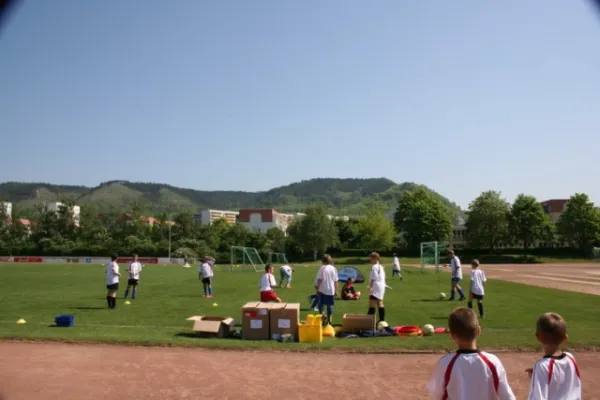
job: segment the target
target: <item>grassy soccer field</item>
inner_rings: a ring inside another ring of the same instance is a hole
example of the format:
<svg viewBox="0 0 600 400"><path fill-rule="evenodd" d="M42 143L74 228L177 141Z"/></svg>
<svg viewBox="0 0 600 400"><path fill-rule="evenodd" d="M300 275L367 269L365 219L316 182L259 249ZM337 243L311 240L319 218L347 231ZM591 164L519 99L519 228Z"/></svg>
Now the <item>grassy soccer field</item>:
<svg viewBox="0 0 600 400"><path fill-rule="evenodd" d="M449 335L418 338L327 339L320 345L304 345L296 343L253 342L236 339L201 339L191 335L191 322L184 320L191 315L231 316L239 321L241 305L249 301L257 301L259 273L238 271L230 273L226 267L216 267L214 283L214 299L206 300L201 297L202 289L195 268L186 269L174 266L147 266L143 271L138 299L129 306L119 299L120 310L110 311L106 309L103 265L0 264L0 338L167 345L219 348L350 349L368 351L427 350L450 349L452 345ZM488 318L482 321L483 333L480 339L481 346L487 348L533 349L538 347L533 334L536 317L543 312L554 311L563 315L569 324L570 347L579 348L600 347L600 320L597 313L600 308L600 297L492 280L487 285L486 308ZM386 293L387 320L392 325L424 325L445 326L447 314L460 303L435 300L440 291L448 292L448 274L421 273L418 269L404 268L404 281L387 281L394 288ZM294 275L293 289L279 289L278 293L284 301L300 302L304 308L308 307L306 296L313 292L312 284L316 271L313 267L299 267ZM336 302L334 322L340 322L342 313L364 313L368 309L365 297L357 302ZM76 316L74 328L51 328L56 314L72 314ZM356 289L368 293L366 284L357 284ZM15 324L20 317L28 322L23 325ZM360 266L366 277L368 266ZM121 286L119 297L125 291ZM211 307L214 301L219 307ZM309 312L303 311L302 318Z"/></svg>

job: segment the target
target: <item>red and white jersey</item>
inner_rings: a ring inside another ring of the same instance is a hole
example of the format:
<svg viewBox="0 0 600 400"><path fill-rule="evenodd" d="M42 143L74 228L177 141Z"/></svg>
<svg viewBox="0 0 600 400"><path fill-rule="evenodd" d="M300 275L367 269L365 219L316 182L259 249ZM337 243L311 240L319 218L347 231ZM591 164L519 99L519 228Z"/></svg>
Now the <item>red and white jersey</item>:
<svg viewBox="0 0 600 400"><path fill-rule="evenodd" d="M535 400L557 399L564 400L580 400L582 397L582 392L579 368L572 354L564 352L559 356L554 357L552 356L545 357L535 363L533 369L529 393L529 400Z"/></svg>
<svg viewBox="0 0 600 400"><path fill-rule="evenodd" d="M499 359L494 355L486 352L475 350L460 350L441 358L427 387L432 399L445 400L459 399L464 400L485 400L489 399L514 400L515 397L508 383L505 369Z"/></svg>
<svg viewBox="0 0 600 400"><path fill-rule="evenodd" d="M277 285L276 282L275 277L270 273L265 273L260 279L260 290L261 292L266 291L271 291L273 287Z"/></svg>

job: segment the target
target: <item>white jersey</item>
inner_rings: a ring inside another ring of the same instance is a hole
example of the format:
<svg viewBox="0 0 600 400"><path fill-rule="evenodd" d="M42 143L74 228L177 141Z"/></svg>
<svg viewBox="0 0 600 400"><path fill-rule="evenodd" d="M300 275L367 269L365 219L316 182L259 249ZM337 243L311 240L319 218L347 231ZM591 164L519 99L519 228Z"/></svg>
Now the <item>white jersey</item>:
<svg viewBox="0 0 600 400"><path fill-rule="evenodd" d="M213 275L213 270L211 265L210 264L205 262L206 263L202 263L199 267L199 272L203 279L204 278L212 278L214 274Z"/></svg>
<svg viewBox="0 0 600 400"><path fill-rule="evenodd" d="M386 277L384 268L378 263L372 265L370 275L370 279L373 283L372 288L372 296L373 296L380 300L383 300L385 292L386 286Z"/></svg>
<svg viewBox="0 0 600 400"><path fill-rule="evenodd" d="M565 400L580 400L582 397L582 389L579 370L576 362L572 354L565 352L561 355L556 357L545 357L535 363L533 369L528 400L558 399Z"/></svg>
<svg viewBox="0 0 600 400"><path fill-rule="evenodd" d="M471 293L483 296L485 293L484 284L487 280L484 271L479 268L472 270L470 275L471 279Z"/></svg>
<svg viewBox="0 0 600 400"><path fill-rule="evenodd" d="M119 282L119 276L117 275L119 272L119 266L117 262L115 261L110 261L106 266L105 275L106 273L106 285L110 285L115 284Z"/></svg>
<svg viewBox="0 0 600 400"><path fill-rule="evenodd" d="M317 280L321 282L318 288L319 292L325 295L332 296L336 295L337 289L338 276L337 269L333 265L329 264L320 267L318 274Z"/></svg>
<svg viewBox="0 0 600 400"><path fill-rule="evenodd" d="M515 397L508 383L505 369L499 359L494 355L486 352L473 350L464 350L449 354L441 358L427 387L432 399L487 399L514 400Z"/></svg>
<svg viewBox="0 0 600 400"><path fill-rule="evenodd" d="M460 260L457 256L453 256L450 262L451 273L451 277L454 278L462 279L463 275L462 274L462 269Z"/></svg>
<svg viewBox="0 0 600 400"><path fill-rule="evenodd" d="M288 265L284 265L280 267L280 270L285 274L289 276L293 275L292 274L292 268Z"/></svg>
<svg viewBox="0 0 600 400"><path fill-rule="evenodd" d="M139 280L140 276L140 273L142 269L142 265L139 261L134 261L130 263L128 267L128 271L130 279L134 279Z"/></svg>
<svg viewBox="0 0 600 400"><path fill-rule="evenodd" d="M276 281L274 276L270 273L265 273L260 279L260 291L262 292L267 291L271 291L273 286L276 286Z"/></svg>
<svg viewBox="0 0 600 400"><path fill-rule="evenodd" d="M394 271L400 271L401 269L401 267L400 262L398 257L394 257L393 260L393 267L392 267Z"/></svg>

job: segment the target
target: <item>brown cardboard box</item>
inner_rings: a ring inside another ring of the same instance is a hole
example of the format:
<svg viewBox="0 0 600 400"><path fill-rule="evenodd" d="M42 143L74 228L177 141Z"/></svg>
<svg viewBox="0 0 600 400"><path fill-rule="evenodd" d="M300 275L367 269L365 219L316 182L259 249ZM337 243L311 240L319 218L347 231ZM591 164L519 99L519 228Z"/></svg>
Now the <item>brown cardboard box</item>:
<svg viewBox="0 0 600 400"><path fill-rule="evenodd" d="M298 329L300 314L300 303L275 303L271 305L270 312L270 334L272 339L277 340L284 334L291 334L295 341L298 336Z"/></svg>
<svg viewBox="0 0 600 400"><path fill-rule="evenodd" d="M342 320L342 331L349 333L357 333L363 331L375 331L375 315L355 314L344 314Z"/></svg>
<svg viewBox="0 0 600 400"><path fill-rule="evenodd" d="M269 317L270 303L252 302L245 304L242 308L242 338L245 340L269 340L270 321Z"/></svg>
<svg viewBox="0 0 600 400"><path fill-rule="evenodd" d="M217 337L221 338L230 336L231 330L235 323L233 319L229 317L218 317L198 316L194 316L187 319L187 320L194 321L193 331L202 336L213 337Z"/></svg>

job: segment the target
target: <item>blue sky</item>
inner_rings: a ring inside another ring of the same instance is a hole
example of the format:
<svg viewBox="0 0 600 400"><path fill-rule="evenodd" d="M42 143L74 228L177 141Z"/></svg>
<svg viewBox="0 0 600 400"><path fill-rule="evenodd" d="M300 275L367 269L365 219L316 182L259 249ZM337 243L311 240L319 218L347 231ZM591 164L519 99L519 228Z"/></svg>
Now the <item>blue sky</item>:
<svg viewBox="0 0 600 400"><path fill-rule="evenodd" d="M521 191L542 199L567 197L575 192L585 192L600 202L600 73L600 19L586 1L545 0L465 1L402 0L206 1L201 0L55 1L28 0L18 7L0 34L0 129L4 149L0 162L0 181L11 180L93 185L112 179L159 182L199 189L261 190L312 177L379 177L424 183L464 207L483 190L500 190L511 201Z"/></svg>

